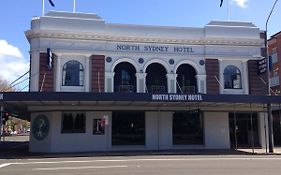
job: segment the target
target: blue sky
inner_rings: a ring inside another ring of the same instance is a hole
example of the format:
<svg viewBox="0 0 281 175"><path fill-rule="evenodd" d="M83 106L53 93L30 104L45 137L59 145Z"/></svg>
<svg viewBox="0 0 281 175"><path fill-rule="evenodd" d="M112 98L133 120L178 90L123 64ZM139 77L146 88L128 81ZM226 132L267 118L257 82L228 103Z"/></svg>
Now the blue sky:
<svg viewBox="0 0 281 175"><path fill-rule="evenodd" d="M227 0L224 0L223 6L219 8L220 0L141 0L76 0L76 12L96 13L108 23L117 23L140 24L152 25L173 26L196 27L202 27L212 20L227 20ZM9 82L14 80L21 75L28 71L29 67L29 44L23 32L30 28L30 22L32 17L42 15L42 0L1 0L0 11L0 19L1 23L0 32L0 75ZM267 17L275 0L229 0L230 20L241 21L251 21L258 27L264 30ZM278 19L281 15L281 2L279 2L276 7L270 19L268 27L269 31L269 36L281 30L281 23ZM65 11L72 11L73 7L73 0L52 0L56 6L54 8L45 0L45 12L50 10ZM21 85L18 89L22 89L25 85Z"/></svg>

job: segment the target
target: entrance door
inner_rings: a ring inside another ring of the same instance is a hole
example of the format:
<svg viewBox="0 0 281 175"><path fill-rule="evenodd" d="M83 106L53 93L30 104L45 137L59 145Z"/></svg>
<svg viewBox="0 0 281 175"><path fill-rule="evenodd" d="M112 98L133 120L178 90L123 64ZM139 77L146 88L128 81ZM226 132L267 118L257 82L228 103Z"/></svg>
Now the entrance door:
<svg viewBox="0 0 281 175"><path fill-rule="evenodd" d="M274 111L272 112L273 120L273 125L274 141L274 145L277 146L281 146L281 111Z"/></svg>
<svg viewBox="0 0 281 175"><path fill-rule="evenodd" d="M230 137L230 141L232 148L245 148L258 147L260 146L258 134L258 126L257 115L256 113L252 113L252 117L250 113L230 113L229 116L229 121Z"/></svg>
<svg viewBox="0 0 281 175"><path fill-rule="evenodd" d="M113 146L132 145L145 145L145 113L141 111L116 111L112 113L112 144Z"/></svg>

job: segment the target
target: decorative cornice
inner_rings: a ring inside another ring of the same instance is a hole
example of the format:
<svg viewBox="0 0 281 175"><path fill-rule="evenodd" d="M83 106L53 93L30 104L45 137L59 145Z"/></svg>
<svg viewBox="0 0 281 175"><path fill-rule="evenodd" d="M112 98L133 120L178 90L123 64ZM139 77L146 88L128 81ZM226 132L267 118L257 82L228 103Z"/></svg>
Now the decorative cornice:
<svg viewBox="0 0 281 175"><path fill-rule="evenodd" d="M46 30L29 30L25 32L27 39L30 40L33 38L46 38L63 39L86 40L104 41L119 42L123 42L146 43L169 44L174 44L197 45L218 45L241 46L257 46L259 47L263 45L263 39L259 39L231 38L200 38L194 39L196 38L184 39L171 39L151 37L140 37L122 36L106 34L99 33L73 32L66 31Z"/></svg>

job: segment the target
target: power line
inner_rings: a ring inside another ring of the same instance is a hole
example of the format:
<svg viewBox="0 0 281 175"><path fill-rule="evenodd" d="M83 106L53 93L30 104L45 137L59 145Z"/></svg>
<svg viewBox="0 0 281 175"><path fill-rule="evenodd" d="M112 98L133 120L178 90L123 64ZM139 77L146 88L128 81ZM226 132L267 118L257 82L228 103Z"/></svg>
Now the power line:
<svg viewBox="0 0 281 175"><path fill-rule="evenodd" d="M16 82L30 72L28 71L22 75L11 83L9 84L10 86Z"/></svg>

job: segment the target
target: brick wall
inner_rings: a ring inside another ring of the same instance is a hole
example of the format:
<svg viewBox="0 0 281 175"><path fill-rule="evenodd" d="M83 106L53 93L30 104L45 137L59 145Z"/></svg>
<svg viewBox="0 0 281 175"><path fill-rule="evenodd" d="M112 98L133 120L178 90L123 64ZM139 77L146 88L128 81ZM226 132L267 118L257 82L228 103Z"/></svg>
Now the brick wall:
<svg viewBox="0 0 281 175"><path fill-rule="evenodd" d="M266 73L262 74L263 75L258 75L257 62L257 60L249 60L248 63L248 67L249 85L249 94L254 95L263 95L267 94L267 87L266 83L263 82L266 81L267 81Z"/></svg>
<svg viewBox="0 0 281 175"><path fill-rule="evenodd" d="M219 80L219 61L216 59L206 59L206 63L205 64L206 68L207 82L207 94L219 94L219 84L215 77L217 77Z"/></svg>
<svg viewBox="0 0 281 175"><path fill-rule="evenodd" d="M91 79L92 85L91 83L92 91L93 92L104 92L104 88L105 74L105 56L103 55L92 55L91 58L91 66L92 64L91 71Z"/></svg>
<svg viewBox="0 0 281 175"><path fill-rule="evenodd" d="M39 76L39 90L37 91L40 91L42 86L42 92L50 92L54 91L54 68L49 70L47 67L47 58L46 60L47 53L40 53L40 59ZM53 67L54 65L54 60L53 62ZM44 82L43 84L43 80L44 78ZM45 79L44 77L45 74Z"/></svg>

